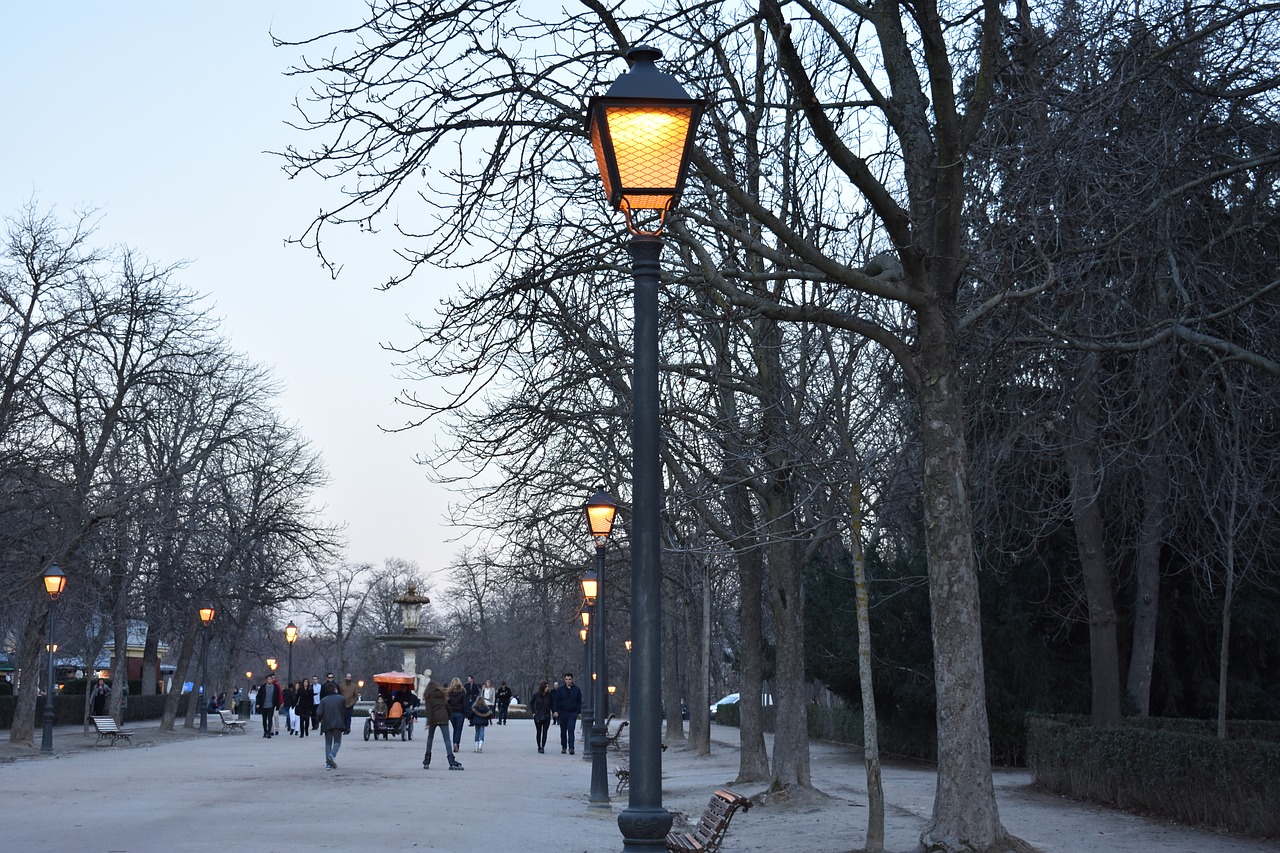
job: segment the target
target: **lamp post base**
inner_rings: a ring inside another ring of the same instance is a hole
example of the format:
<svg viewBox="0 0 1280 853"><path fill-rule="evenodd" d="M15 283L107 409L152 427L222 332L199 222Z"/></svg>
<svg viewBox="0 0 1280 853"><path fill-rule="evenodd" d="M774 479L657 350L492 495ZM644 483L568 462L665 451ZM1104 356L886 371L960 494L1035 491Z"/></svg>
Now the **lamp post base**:
<svg viewBox="0 0 1280 853"><path fill-rule="evenodd" d="M623 853L652 853L652 851L665 849L665 839L674 822L674 815L659 806L655 808L628 808L619 814L618 823L624 839Z"/></svg>

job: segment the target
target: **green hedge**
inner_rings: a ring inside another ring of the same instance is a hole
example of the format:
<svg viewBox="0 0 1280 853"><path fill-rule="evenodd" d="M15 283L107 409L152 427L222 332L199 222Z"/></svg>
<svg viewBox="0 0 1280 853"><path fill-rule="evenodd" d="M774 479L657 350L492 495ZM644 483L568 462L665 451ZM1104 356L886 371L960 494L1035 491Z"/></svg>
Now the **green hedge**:
<svg viewBox="0 0 1280 853"><path fill-rule="evenodd" d="M162 715L166 697L162 695L131 696L126 700L123 715L123 722L159 719ZM84 695L54 695L54 725L76 725L84 722ZM17 702L17 696L0 696L0 729L11 729ZM35 712L35 724L38 730L43 724L44 702L43 697L37 701ZM190 694L186 694L179 698L178 719L185 715L186 705Z"/></svg>
<svg viewBox="0 0 1280 853"><path fill-rule="evenodd" d="M933 720L900 719L888 723L880 720L879 745L882 756L894 756L936 762L936 732ZM861 708L830 708L810 704L807 708L807 728L810 739L864 746L863 714ZM1026 725L1015 725L992 720L990 727L993 764L1003 766L1024 766L1026 761ZM737 727L741 723L738 704L718 706L717 722ZM764 707L765 731L774 731L774 707Z"/></svg>
<svg viewBox="0 0 1280 853"><path fill-rule="evenodd" d="M1204 733L1201 721L1133 720L1116 729L1095 729L1085 717L1028 715L1028 755L1036 783L1053 792L1200 825L1219 827L1262 837L1280 837L1280 765L1280 742L1257 739L1230 739L1223 741ZM1236 726L1241 731L1274 729L1271 724Z"/></svg>

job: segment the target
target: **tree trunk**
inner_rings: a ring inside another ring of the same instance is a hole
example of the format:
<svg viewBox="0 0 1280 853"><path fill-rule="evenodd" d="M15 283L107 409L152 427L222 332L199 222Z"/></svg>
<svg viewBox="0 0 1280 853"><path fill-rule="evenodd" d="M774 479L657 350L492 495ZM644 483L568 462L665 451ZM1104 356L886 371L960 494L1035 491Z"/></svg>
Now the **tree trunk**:
<svg viewBox="0 0 1280 853"><path fill-rule="evenodd" d="M763 597L764 575L763 555L761 549L749 547L738 549L741 608L741 642L740 697L759 696L763 693ZM744 702L739 699L740 737L739 768L735 784L769 780L769 758L763 734L763 709L757 702ZM730 487L728 499L733 515L744 523L753 517L746 500L745 485Z"/></svg>
<svg viewBox="0 0 1280 853"><path fill-rule="evenodd" d="M1136 714L1142 717L1148 716L1150 711L1150 692L1155 653L1159 598L1161 553L1166 532L1168 512L1167 436L1164 431L1158 431L1142 473L1143 511L1135 559L1134 621L1132 635L1132 645L1126 691Z"/></svg>
<svg viewBox="0 0 1280 853"><path fill-rule="evenodd" d="M868 593L864 550L862 546L861 489L860 481L856 480L849 490L848 505L850 516L850 544L856 588L856 613L858 641L858 658L864 730L864 753L868 798L867 830L865 848L866 853L881 853L884 849L885 821L885 807L880 758L878 748L878 720L874 697ZM845 447L852 457L851 448Z"/></svg>
<svg viewBox="0 0 1280 853"><path fill-rule="evenodd" d="M1234 572L1228 568L1226 579L1222 609L1218 696L1217 735L1220 740L1227 740L1227 692L1229 661L1229 644L1231 628L1231 611L1234 594ZM1232 558L1228 555L1229 565Z"/></svg>
<svg viewBox="0 0 1280 853"><path fill-rule="evenodd" d="M1072 517L1089 610L1093 725L1104 728L1115 727L1120 723L1119 659L1114 599L1105 554L1104 526L1098 498L1102 485L1095 444L1099 421L1098 402L1094 387L1096 371L1096 355L1085 355L1074 384L1074 401L1070 418L1070 431L1065 455L1070 475Z"/></svg>
<svg viewBox="0 0 1280 853"><path fill-rule="evenodd" d="M127 707L128 683L128 618L118 613L119 608L114 608L113 634L114 638L114 659L112 671L112 689L109 700L109 714L119 723L124 722L124 714Z"/></svg>
<svg viewBox="0 0 1280 853"><path fill-rule="evenodd" d="M807 732L806 684L804 654L803 560L801 545L794 540L794 526L789 523L794 504L787 499L776 495L767 501L770 527L787 527L791 532L774 530L768 546L770 573L770 605L776 633L776 650L774 747L770 789L775 792L798 786L806 788L811 786L810 761ZM741 693L739 707L761 704L760 693Z"/></svg>
<svg viewBox="0 0 1280 853"><path fill-rule="evenodd" d="M924 474L923 490L937 712L938 765L936 794L931 817L920 840L928 851L990 851L1007 837L1000 824L992 779L979 604L968 482L961 383L957 368L955 307L932 304L919 312L919 401Z"/></svg>
<svg viewBox="0 0 1280 853"><path fill-rule="evenodd" d="M668 743L685 741L685 735L681 710L681 694L680 647L673 614L684 611L682 607L678 612L670 597L671 587L670 583L663 583L666 600L663 607L663 652L661 681L664 707L666 714L666 730L665 737Z"/></svg>
<svg viewBox="0 0 1280 853"><path fill-rule="evenodd" d="M158 665L158 650L159 640L157 632L148 625L148 629L141 660L140 677L140 694L145 696L156 695L160 692L160 685L156 676Z"/></svg>
<svg viewBox="0 0 1280 853"><path fill-rule="evenodd" d="M174 731L177 709L185 678L184 674L188 672L194 652L195 642L199 622L198 618L189 619L179 645L178 654L175 661L175 675L173 683L166 697L160 725L162 731ZM191 727L188 720L186 727Z"/></svg>
<svg viewBox="0 0 1280 853"><path fill-rule="evenodd" d="M10 731L10 743L22 746L33 747L34 723L39 691L46 677L40 670L40 651L47 641L49 606L48 596L41 587L40 595L44 600L34 602L28 611L26 625L21 635L22 639L18 653L18 669L22 676L21 681L17 688L14 716Z"/></svg>

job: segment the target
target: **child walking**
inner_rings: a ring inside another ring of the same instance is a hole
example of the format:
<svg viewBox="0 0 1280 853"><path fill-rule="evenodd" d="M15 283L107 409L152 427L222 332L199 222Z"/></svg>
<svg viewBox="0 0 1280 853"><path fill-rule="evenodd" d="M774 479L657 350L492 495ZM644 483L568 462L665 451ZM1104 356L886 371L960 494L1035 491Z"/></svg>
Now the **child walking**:
<svg viewBox="0 0 1280 853"><path fill-rule="evenodd" d="M472 721L475 731L475 744L474 751L479 753L483 751L485 731L494 713L493 708L486 701L482 694L472 706L473 717Z"/></svg>

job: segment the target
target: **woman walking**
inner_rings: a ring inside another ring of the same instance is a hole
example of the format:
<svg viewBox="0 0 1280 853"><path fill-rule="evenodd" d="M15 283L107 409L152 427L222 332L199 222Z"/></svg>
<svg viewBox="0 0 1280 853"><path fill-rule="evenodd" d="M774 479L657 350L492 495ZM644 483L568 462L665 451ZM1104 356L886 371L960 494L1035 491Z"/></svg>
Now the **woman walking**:
<svg viewBox="0 0 1280 853"><path fill-rule="evenodd" d="M283 701L282 708L285 719L286 730L290 736L295 735L294 712L294 706L296 702L297 694L297 687L296 683L288 683L283 692Z"/></svg>
<svg viewBox="0 0 1280 853"><path fill-rule="evenodd" d="M466 719L468 705L466 689L459 678L455 677L450 684L446 696L449 718L452 725L453 739L453 750L456 752L460 750L460 745L463 725Z"/></svg>
<svg viewBox="0 0 1280 853"><path fill-rule="evenodd" d="M532 698L529 705L535 725L535 735L538 753L544 754L551 718L551 696L547 682L543 680Z"/></svg>
<svg viewBox="0 0 1280 853"><path fill-rule="evenodd" d="M435 680L429 680L424 692L425 715L428 728L426 748L423 761L423 768L428 770L431 759L433 742L436 730L440 729L451 771L465 769L456 759L450 736L451 714L445 692Z"/></svg>
<svg viewBox="0 0 1280 853"><path fill-rule="evenodd" d="M304 679L300 684L297 694L294 707L300 737L308 736L312 717L315 712L315 704L313 688L310 679Z"/></svg>

